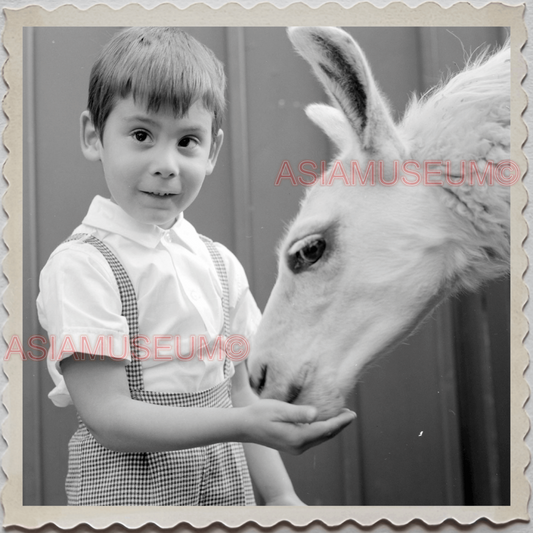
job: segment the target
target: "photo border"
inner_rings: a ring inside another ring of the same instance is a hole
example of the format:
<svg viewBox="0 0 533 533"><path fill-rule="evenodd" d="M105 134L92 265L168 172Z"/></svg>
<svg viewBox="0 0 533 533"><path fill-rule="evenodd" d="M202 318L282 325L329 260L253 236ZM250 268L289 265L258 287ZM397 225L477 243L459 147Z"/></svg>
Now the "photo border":
<svg viewBox="0 0 533 533"><path fill-rule="evenodd" d="M3 198L3 205L9 219L2 235L9 251L3 263L4 273L10 282L4 296L4 305L10 315L2 331L7 345L14 336L22 337L22 31L24 26L156 26L172 24L182 26L281 26L300 25L367 26L506 26L510 28L512 76L511 91L511 159L520 166L522 178L528 166L522 148L528 134L522 115L528 100L520 84L526 73L526 64L520 52L527 39L523 18L525 6L512 6L496 3L478 8L464 2L445 8L431 2L412 8L402 3L394 3L380 9L366 2L347 9L337 4L326 4L318 8L296 3L281 10L270 4L261 4L247 10L238 4L228 4L216 9L200 3L183 9L167 3L149 10L139 5L129 5L117 10L103 4L83 10L71 5L48 11L38 6L4 10L6 21L3 40L9 56L4 66L4 78L9 89L2 107L9 121L4 133L4 143L9 154L3 171L9 187ZM471 524L482 518L497 524L529 519L527 507L531 490L523 472L529 462L529 452L523 440L530 425L523 407L529 396L529 388L524 377L529 360L523 341L529 328L523 311L528 295L523 279L527 264L527 258L522 246L528 232L522 212L527 203L527 193L522 181L511 187L511 506L425 506L243 507L102 507L22 506L22 359L14 357L2 364L9 381L2 399L9 414L3 428L3 435L8 444L2 465L8 479L1 496L5 512L4 526L40 527L51 523L65 529L85 524L101 529L117 523L132 529L153 523L165 529L182 523L201 528L219 522L228 527L237 527L251 521L266 528L284 521L301 528L318 520L331 527L350 521L366 527L385 520L395 525L407 524L416 519L434 526L451 519L460 524Z"/></svg>

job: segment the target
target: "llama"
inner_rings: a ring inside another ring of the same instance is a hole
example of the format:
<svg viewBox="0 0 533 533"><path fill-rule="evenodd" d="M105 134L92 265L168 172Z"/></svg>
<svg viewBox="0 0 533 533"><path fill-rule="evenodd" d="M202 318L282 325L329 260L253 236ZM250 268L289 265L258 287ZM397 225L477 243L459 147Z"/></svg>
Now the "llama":
<svg viewBox="0 0 533 533"><path fill-rule="evenodd" d="M331 98L333 105L313 104L306 109L307 116L327 134L338 150L326 174L308 191L280 246L278 275L248 361L252 384L263 397L316 406L322 419L338 414L364 365L408 336L440 301L457 292L476 289L484 282L504 275L509 271L510 245L510 182L516 177L510 157L510 52L508 47L470 63L464 71L409 106L400 124L395 124L358 44L340 28L289 28L289 38L298 52L306 59Z"/></svg>

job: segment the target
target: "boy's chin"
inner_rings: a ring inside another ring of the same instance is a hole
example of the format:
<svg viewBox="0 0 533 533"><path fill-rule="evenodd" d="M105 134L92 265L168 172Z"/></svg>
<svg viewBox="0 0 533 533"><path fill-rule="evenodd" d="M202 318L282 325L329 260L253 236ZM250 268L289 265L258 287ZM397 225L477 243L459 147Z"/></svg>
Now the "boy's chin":
<svg viewBox="0 0 533 533"><path fill-rule="evenodd" d="M154 225L156 225L162 229L166 230L171 228L176 222L178 217L175 217L170 221L159 224L159 223Z"/></svg>
<svg viewBox="0 0 533 533"><path fill-rule="evenodd" d="M147 217L144 223L156 226L164 230L170 229L177 221L179 215L176 215L171 218L153 217Z"/></svg>
<svg viewBox="0 0 533 533"><path fill-rule="evenodd" d="M130 216L143 223L150 225L156 226L164 230L170 229L175 224L179 217L180 212L174 209L166 212L156 210L155 213L151 210L144 211L140 210L136 212L130 211Z"/></svg>
<svg viewBox="0 0 533 533"><path fill-rule="evenodd" d="M130 216L139 222L149 225L156 226L164 230L170 229L174 225L178 219L179 215L176 215L171 218L158 217L148 216L142 217L135 213L129 212Z"/></svg>

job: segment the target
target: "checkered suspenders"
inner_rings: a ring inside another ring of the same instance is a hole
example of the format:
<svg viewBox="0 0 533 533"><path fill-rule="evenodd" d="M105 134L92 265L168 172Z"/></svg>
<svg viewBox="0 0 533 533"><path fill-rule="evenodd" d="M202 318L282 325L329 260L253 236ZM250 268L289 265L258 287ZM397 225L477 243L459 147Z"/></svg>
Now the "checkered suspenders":
<svg viewBox="0 0 533 533"><path fill-rule="evenodd" d="M141 362L139 356L139 349L136 341L139 335L137 299L134 288L128 275L123 266L114 254L102 241L91 235L81 233L70 236L65 242L76 240L94 246L104 257L110 266L116 280L119 289L122 306L122 316L126 319L129 330L130 353L132 357L131 361L126 367L130 392L145 390L144 388ZM220 280L223 292L222 297L222 302L224 317L223 333L226 338L229 336L230 328L229 297L229 286L226 269L222 258L213 241L204 236L200 235L210 254Z"/></svg>
<svg viewBox="0 0 533 533"><path fill-rule="evenodd" d="M200 235L201 240L204 242L210 254L222 286L222 303L224 315L224 326L223 333L226 338L228 338L230 334L229 289L229 284L225 265L222 258L213 241L205 236Z"/></svg>

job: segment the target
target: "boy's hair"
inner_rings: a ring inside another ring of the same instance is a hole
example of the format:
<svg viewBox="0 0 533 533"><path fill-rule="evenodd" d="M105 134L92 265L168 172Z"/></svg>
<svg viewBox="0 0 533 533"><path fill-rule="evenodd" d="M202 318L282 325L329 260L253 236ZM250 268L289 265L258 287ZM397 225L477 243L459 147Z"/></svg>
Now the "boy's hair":
<svg viewBox="0 0 533 533"><path fill-rule="evenodd" d="M145 105L149 112L156 112L162 107L169 107L177 117L184 116L195 101L201 100L205 108L213 114L213 123L212 128L213 138L221 127L225 104L224 92L226 81L222 63L216 58L212 51L183 31L173 27L163 28L131 28L118 33L104 48L92 69L89 86L88 108L97 132L102 139L106 121L118 98L126 98L131 95L135 101Z"/></svg>

